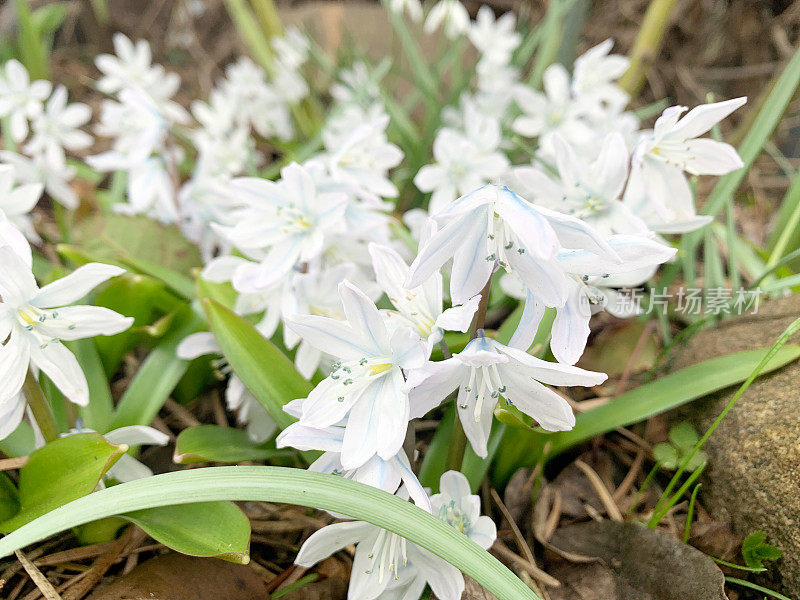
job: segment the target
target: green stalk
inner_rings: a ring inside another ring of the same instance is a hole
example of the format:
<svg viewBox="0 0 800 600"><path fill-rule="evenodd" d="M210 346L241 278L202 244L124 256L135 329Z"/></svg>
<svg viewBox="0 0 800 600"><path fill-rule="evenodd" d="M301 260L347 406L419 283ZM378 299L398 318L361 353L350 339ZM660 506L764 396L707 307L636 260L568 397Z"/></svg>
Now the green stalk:
<svg viewBox="0 0 800 600"><path fill-rule="evenodd" d="M765 265L768 270L776 266L785 253L791 241L797 237L800 230L800 173L794 177L791 187L783 199L782 206L793 206L792 211L774 243L768 260Z"/></svg>
<svg viewBox="0 0 800 600"><path fill-rule="evenodd" d="M33 375L31 371L29 370L24 381L22 391L45 440L49 442L59 438L60 433L56 424L54 416L40 385Z"/></svg>
<svg viewBox="0 0 800 600"><path fill-rule="evenodd" d="M633 97L637 97L646 80L646 76L656 57L678 0L653 0L649 5L630 55L630 66L620 79L618 84Z"/></svg>

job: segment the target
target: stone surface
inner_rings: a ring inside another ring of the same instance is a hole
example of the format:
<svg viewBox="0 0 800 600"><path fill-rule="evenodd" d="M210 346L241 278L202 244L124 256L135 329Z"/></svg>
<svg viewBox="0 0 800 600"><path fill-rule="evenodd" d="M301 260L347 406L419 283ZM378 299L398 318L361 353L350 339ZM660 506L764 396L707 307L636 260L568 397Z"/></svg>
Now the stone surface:
<svg viewBox="0 0 800 600"><path fill-rule="evenodd" d="M767 532L767 541L781 548L783 556L770 582L792 598L800 597L800 360L757 379L740 399L708 441L705 448L710 457L701 494L703 503L714 518L729 521L736 532L743 536L758 530ZM792 321L800 315L800 294L765 303L756 314L733 318L712 329L699 332L677 351L672 368L677 369L725 354L762 347L768 348ZM678 416L690 419L699 431L705 431L724 408L736 388L731 388L692 403ZM800 333L788 342L800 345Z"/></svg>

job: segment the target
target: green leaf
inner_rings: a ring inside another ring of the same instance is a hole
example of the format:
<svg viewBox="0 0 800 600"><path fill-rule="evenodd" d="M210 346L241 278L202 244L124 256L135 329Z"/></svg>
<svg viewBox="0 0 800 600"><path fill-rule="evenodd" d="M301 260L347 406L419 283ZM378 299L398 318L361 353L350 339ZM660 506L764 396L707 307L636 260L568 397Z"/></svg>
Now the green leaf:
<svg viewBox="0 0 800 600"><path fill-rule="evenodd" d="M225 357L239 377L282 430L296 420L283 411L283 406L291 400L307 397L313 386L301 376L290 359L279 350L272 342L261 335L253 325L216 301L207 298L202 300L202 304L208 318L209 323Z"/></svg>
<svg viewBox="0 0 800 600"><path fill-rule="evenodd" d="M213 425L203 425L185 429L178 435L173 460L179 464L190 464L204 462L236 463L246 461L266 460L285 453L285 451L268 448L261 444L257 444L250 439L246 431L238 429Z"/></svg>
<svg viewBox="0 0 800 600"><path fill-rule="evenodd" d="M20 508L18 492L16 487L6 473L0 472L0 521L5 521L11 518L19 512Z"/></svg>
<svg viewBox="0 0 800 600"><path fill-rule="evenodd" d="M249 561L250 522L240 509L231 502L215 501L147 508L122 514L122 518L135 524L145 531L148 535L172 549L191 556L214 557L246 565Z"/></svg>
<svg viewBox="0 0 800 600"><path fill-rule="evenodd" d="M680 462L680 457L676 448L670 443L663 442L655 445L653 448L653 456L660 466L669 470L676 470Z"/></svg>
<svg viewBox="0 0 800 600"><path fill-rule="evenodd" d="M133 328L113 336L102 336L95 338L95 343L104 365L107 377L111 377L117 370L125 354L132 350L142 339L142 329L150 325L162 315L172 313L182 302L167 290L164 284L148 276L136 273L126 273L114 279L97 294L94 305L108 308L135 319Z"/></svg>
<svg viewBox="0 0 800 600"><path fill-rule="evenodd" d="M778 548L765 543L766 533L758 531L747 536L742 544L742 553L745 563L749 568L756 569L764 569L763 560L776 560L782 557L782 551Z"/></svg>
<svg viewBox="0 0 800 600"><path fill-rule="evenodd" d="M185 337L203 328L203 321L185 304L176 315L174 327L169 335L165 336L161 344L150 353L140 367L118 404L110 428L114 429L125 426L150 424L174 389L185 372L189 363L177 357L176 348Z"/></svg>
<svg viewBox="0 0 800 600"><path fill-rule="evenodd" d="M250 467L201 468L158 475L108 488L64 506L0 539L0 557L68 528L97 519L152 507L221 500L289 503L335 512L382 527L419 545L452 564L474 579L500 600L538 600L537 596L521 581L495 558L456 529L411 503L378 489L333 475L279 467Z"/></svg>
<svg viewBox="0 0 800 600"><path fill-rule="evenodd" d="M86 377L89 388L90 401L87 405L79 408L80 415L86 428L102 433L106 433L113 414L114 407L111 393L104 367L96 348L94 339L86 338L66 343L68 347L76 357Z"/></svg>
<svg viewBox="0 0 800 600"><path fill-rule="evenodd" d="M177 227L164 225L143 216L128 216L115 214L95 216L79 221L72 226L72 232L79 252L69 247L59 247L59 252L70 252L74 255L83 254L85 258L101 262L117 264L151 276L163 282L184 299L194 298L194 281L185 274L202 265L202 260L198 248L186 239Z"/></svg>
<svg viewBox="0 0 800 600"><path fill-rule="evenodd" d="M533 465L537 461L546 443L550 443L549 457L555 456L574 446L594 437L643 420L714 392L744 381L764 357L767 349L757 349L732 354L708 360L685 368L617 396L606 404L577 415L575 427L569 431L549 433L539 429L531 431L509 430L495 465L495 474L499 482L506 481L517 467ZM800 346L786 345L777 352L767 364L762 373L771 372L797 359L800 355Z"/></svg>
<svg viewBox="0 0 800 600"><path fill-rule="evenodd" d="M107 471L128 448L123 445L114 445L97 433L83 433L57 439L32 453L28 461L19 471L19 495L20 511L12 518L0 523L0 532L12 531L56 508L91 493Z"/></svg>

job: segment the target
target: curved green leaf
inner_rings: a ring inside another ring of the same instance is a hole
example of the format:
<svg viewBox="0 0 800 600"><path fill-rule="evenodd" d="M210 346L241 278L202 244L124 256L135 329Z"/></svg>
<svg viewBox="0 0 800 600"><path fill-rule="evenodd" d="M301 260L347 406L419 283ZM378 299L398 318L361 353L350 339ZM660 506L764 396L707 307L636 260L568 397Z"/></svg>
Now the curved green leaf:
<svg viewBox="0 0 800 600"><path fill-rule="evenodd" d="M549 433L538 428L528 431L517 429L510 430L495 465L495 474L498 481L505 481L517 467L533 465L538 460L546 443L550 443L548 456L554 456L593 437L646 419L717 391L744 381L764 357L767 350L763 348L740 352L708 360L682 369L619 395L604 405L577 415L575 427L569 431ZM800 346L786 345L778 351L766 365L762 373L773 371L797 359L800 355Z"/></svg>
<svg viewBox="0 0 800 600"><path fill-rule="evenodd" d="M285 454L287 451L268 448L261 444L257 444L250 439L246 431L229 427L222 427L214 425L201 425L183 430L177 437L173 459L177 464L189 464L203 462L237 463L245 461L266 460L277 455Z"/></svg>
<svg viewBox="0 0 800 600"><path fill-rule="evenodd" d="M538 600L537 596L521 581L495 558L457 530L409 502L372 487L332 475L280 467L211 467L164 474L119 485L103 490L59 508L0 539L0 557L68 528L94 520L145 508L219 500L280 502L301 505L339 513L383 527L427 549L455 566L474 579L501 600Z"/></svg>
<svg viewBox="0 0 800 600"><path fill-rule="evenodd" d="M137 525L153 538L176 551L193 556L214 557L246 565L249 561L250 524L248 519L236 505L230 502L218 501L156 507L129 512L121 515L122 518Z"/></svg>
<svg viewBox="0 0 800 600"><path fill-rule="evenodd" d="M102 477L127 449L124 445L114 445L97 433L83 433L56 439L32 453L28 461L20 470L18 494L20 509L16 515L0 524L0 532L11 531L58 507L91 493Z"/></svg>
<svg viewBox="0 0 800 600"><path fill-rule="evenodd" d="M208 318L210 326L226 358L236 373L282 430L296 420L283 411L283 405L294 399L307 397L313 386L301 376L290 359L277 348L271 341L262 336L252 324L215 300L204 298L202 304Z"/></svg>

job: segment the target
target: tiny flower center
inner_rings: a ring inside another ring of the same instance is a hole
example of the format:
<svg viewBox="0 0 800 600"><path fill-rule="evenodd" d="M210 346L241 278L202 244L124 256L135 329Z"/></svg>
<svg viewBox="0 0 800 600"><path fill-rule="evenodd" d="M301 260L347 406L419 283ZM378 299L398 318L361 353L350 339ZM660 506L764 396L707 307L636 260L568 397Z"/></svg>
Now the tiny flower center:
<svg viewBox="0 0 800 600"><path fill-rule="evenodd" d="M468 518L461 509L462 508L456 506L454 501L451 501L450 503L441 507L438 515L439 519L452 526L462 533L468 531L470 527L470 523Z"/></svg>

